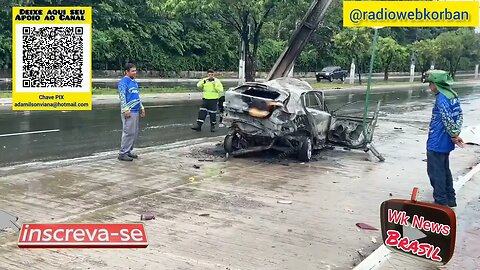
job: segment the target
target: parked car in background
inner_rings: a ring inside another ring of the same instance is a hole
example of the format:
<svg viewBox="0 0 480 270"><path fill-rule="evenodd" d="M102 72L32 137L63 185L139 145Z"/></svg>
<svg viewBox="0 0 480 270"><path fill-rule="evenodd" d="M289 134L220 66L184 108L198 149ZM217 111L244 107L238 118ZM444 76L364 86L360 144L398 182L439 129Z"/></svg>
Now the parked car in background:
<svg viewBox="0 0 480 270"><path fill-rule="evenodd" d="M334 80L340 80L343 82L347 76L347 71L338 66L330 66L323 68L320 72L316 72L316 78L317 82L319 82L323 79L325 79L331 82Z"/></svg>

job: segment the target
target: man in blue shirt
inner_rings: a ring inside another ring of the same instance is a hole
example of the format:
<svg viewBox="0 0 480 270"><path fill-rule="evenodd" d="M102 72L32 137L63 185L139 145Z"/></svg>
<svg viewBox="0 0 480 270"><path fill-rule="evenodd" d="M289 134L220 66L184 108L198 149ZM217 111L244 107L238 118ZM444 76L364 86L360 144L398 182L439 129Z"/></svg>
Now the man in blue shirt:
<svg viewBox="0 0 480 270"><path fill-rule="evenodd" d="M452 207L456 207L455 191L453 187L453 180L449 165L449 158L450 152L454 150L456 145L463 148L463 140L459 137L463 122L463 113L459 101L457 93L450 87L451 78L447 72L440 70L432 70L427 73L425 81L429 83L430 90L434 93L436 98L432 113L427 143L427 170L433 190L433 195L435 203Z"/></svg>
<svg viewBox="0 0 480 270"><path fill-rule="evenodd" d="M125 76L118 82L118 90L121 106L121 118L123 127L122 132L121 147L118 159L124 161L131 161L139 156L133 153L131 153L138 138L139 132L139 117L145 117L145 111L140 98L138 85L135 79L137 75L137 71L134 64L128 63L125 67Z"/></svg>

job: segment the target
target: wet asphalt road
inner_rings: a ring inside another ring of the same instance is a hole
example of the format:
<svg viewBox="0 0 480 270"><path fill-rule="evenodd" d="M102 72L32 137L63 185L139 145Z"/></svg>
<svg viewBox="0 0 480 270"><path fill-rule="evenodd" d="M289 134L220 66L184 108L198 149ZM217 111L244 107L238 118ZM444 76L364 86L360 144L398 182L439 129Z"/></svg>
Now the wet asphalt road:
<svg viewBox="0 0 480 270"><path fill-rule="evenodd" d="M43 161L79 157L107 151L117 151L120 143L121 129L121 122L119 109L117 105L95 107L92 111L71 112L47 111L16 112L10 111L0 112L0 167L35 161ZM209 132L208 117L203 132L198 133L190 129L196 118L199 102L185 102L168 105L144 104L147 109L147 117L141 121L141 132L138 147L145 147L204 137L218 136L226 134L227 130L223 128L214 133ZM374 110L375 102L381 99L382 103L381 112L389 114L399 113L409 110L423 109L427 106L431 106L433 99L429 91L423 87L409 90L385 91L376 90L375 94L370 95L370 110ZM365 94L357 92L332 92L327 93L327 105L330 110L341 108L337 114L359 114L363 113ZM456 88L463 100L480 100L480 86ZM30 134L19 134L34 131L47 131L46 133ZM347 102L356 102L348 106L344 106Z"/></svg>

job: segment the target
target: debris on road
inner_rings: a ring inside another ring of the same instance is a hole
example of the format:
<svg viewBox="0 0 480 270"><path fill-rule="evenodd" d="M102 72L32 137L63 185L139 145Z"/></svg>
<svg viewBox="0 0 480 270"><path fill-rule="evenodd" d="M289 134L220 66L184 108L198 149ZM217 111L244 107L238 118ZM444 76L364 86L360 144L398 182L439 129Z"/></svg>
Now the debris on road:
<svg viewBox="0 0 480 270"><path fill-rule="evenodd" d="M212 162L215 160L211 159L198 159L198 161L203 162Z"/></svg>
<svg viewBox="0 0 480 270"><path fill-rule="evenodd" d="M364 254L362 249L358 249L357 252L361 257L366 257L366 255Z"/></svg>
<svg viewBox="0 0 480 270"><path fill-rule="evenodd" d="M377 243L376 237L372 236L371 239L372 244L373 243Z"/></svg>
<svg viewBox="0 0 480 270"><path fill-rule="evenodd" d="M277 203L282 204L292 204L292 201L286 200L278 200Z"/></svg>
<svg viewBox="0 0 480 270"><path fill-rule="evenodd" d="M480 145L480 126L468 126L461 132L461 136L465 144L474 145Z"/></svg>
<svg viewBox="0 0 480 270"><path fill-rule="evenodd" d="M394 127L394 130L403 130L403 128L399 127Z"/></svg>
<svg viewBox="0 0 480 270"><path fill-rule="evenodd" d="M200 169L200 166L196 165L193 165L193 168L198 169Z"/></svg>
<svg viewBox="0 0 480 270"><path fill-rule="evenodd" d="M363 223L356 223L356 226L360 228L360 229L369 230L378 230L378 229L370 225Z"/></svg>
<svg viewBox="0 0 480 270"><path fill-rule="evenodd" d="M352 209L346 208L345 207L345 211L352 213L354 212Z"/></svg>
<svg viewBox="0 0 480 270"><path fill-rule="evenodd" d="M10 228L16 231L20 231L20 226L15 222L18 221L18 217L10 214L1 210L0 211L0 229L3 229Z"/></svg>
<svg viewBox="0 0 480 270"><path fill-rule="evenodd" d="M141 216L141 220L150 220L155 219L155 215L149 213L147 214L142 214Z"/></svg>
<svg viewBox="0 0 480 270"><path fill-rule="evenodd" d="M198 215L204 217L208 217L211 215L207 213L202 213L204 214L200 214Z"/></svg>
<svg viewBox="0 0 480 270"><path fill-rule="evenodd" d="M288 232L292 232L293 230L292 229L288 229Z"/></svg>

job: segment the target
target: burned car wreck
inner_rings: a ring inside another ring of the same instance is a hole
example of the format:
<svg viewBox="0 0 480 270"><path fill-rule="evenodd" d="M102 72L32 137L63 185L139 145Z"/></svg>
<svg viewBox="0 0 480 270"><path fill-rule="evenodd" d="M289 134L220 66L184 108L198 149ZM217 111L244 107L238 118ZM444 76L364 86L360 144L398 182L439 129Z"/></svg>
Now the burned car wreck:
<svg viewBox="0 0 480 270"><path fill-rule="evenodd" d="M281 77L264 83L248 82L225 92L224 115L224 122L229 128L229 132L224 141L224 147L227 154L234 156L270 149L274 149L289 154L295 154L299 160L305 162L310 161L313 151L330 146L339 146L370 151L383 162L383 157L377 152L371 143L375 126L377 121L379 104L373 117L367 117L367 127L365 132L362 117L336 115L335 113L330 113L325 103L325 96L323 91L315 90L306 82L295 78Z"/></svg>

